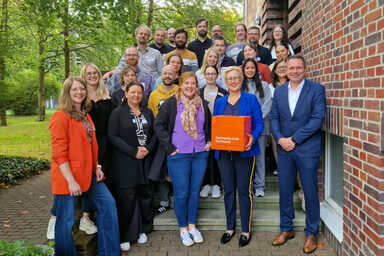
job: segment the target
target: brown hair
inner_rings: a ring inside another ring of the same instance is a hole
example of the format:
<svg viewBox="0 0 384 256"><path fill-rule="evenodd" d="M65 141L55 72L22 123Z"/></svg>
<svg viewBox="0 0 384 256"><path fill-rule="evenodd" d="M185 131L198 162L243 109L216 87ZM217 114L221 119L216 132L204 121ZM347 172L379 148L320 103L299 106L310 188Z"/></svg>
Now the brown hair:
<svg viewBox="0 0 384 256"><path fill-rule="evenodd" d="M274 88L276 88L279 84L278 85L279 81L279 78L275 73L276 70L279 63L280 64L282 62L286 62L286 66L287 64L287 59L277 59L273 66L270 77L271 77L271 83ZM287 76L287 81L289 80Z"/></svg>
<svg viewBox="0 0 384 256"><path fill-rule="evenodd" d="M78 77L69 77L64 81L62 89L60 93L59 100L58 110L64 111L66 113L77 121L81 121L82 117L81 115L75 107L71 98L70 93L71 88L74 82L78 82L82 84L86 90L86 96L82 103L81 104L81 109L83 109L87 112L89 112L90 111L92 107L90 99L87 91L87 87L86 83L82 78Z"/></svg>
<svg viewBox="0 0 384 256"><path fill-rule="evenodd" d="M185 72L185 68L184 64L183 59L179 53L175 52L176 53L171 54L168 58L166 62L166 65L169 65L172 57L179 57L179 59L181 63L180 70L178 71L178 75L180 76Z"/></svg>
<svg viewBox="0 0 384 256"><path fill-rule="evenodd" d="M275 25L272 30L271 39L270 50L272 50L272 48L276 46L276 44L275 40L273 36L274 31L277 27L281 28L283 33L282 38L280 43L285 45L289 45L288 33L287 32L286 28L282 25Z"/></svg>
<svg viewBox="0 0 384 256"><path fill-rule="evenodd" d="M128 72L132 70L135 74L136 78L137 81L137 73L135 68L129 65L126 65L120 72L120 78L118 82L122 85L124 84L123 78Z"/></svg>

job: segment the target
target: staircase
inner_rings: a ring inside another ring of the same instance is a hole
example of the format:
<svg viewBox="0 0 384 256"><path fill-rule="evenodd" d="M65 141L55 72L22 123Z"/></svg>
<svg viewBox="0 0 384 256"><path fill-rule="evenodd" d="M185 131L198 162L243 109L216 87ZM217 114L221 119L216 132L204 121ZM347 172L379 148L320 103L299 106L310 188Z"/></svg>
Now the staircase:
<svg viewBox="0 0 384 256"><path fill-rule="evenodd" d="M252 224L252 231L279 231L280 218L279 209L279 200L278 181L277 176L271 176L266 176L266 186L265 197L254 197ZM206 198L200 198L197 225L200 230L226 230L226 222L224 202L223 194L219 199L212 199L210 196ZM170 210L159 215L154 218L154 230L178 230L178 226L175 214L173 209ZM305 226L305 213L302 209L300 200L298 196L298 190L294 194L295 219L293 220L294 230L303 230ZM240 230L241 228L239 206L237 206L237 221L236 228ZM173 207L173 197L171 197L171 207Z"/></svg>

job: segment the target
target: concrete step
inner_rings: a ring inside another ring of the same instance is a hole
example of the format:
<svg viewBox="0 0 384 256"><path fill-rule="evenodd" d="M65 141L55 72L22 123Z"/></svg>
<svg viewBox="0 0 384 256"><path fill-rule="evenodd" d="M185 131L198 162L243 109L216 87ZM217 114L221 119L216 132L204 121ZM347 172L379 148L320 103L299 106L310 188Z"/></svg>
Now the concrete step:
<svg viewBox="0 0 384 256"><path fill-rule="evenodd" d="M280 218L278 210L254 209L252 217L252 231L279 231ZM226 220L225 211L221 209L199 209L197 223L197 227L202 230L226 230ZM172 209L159 215L154 218L154 230L179 230L174 210ZM293 222L294 226L294 230L302 230L305 226L305 213L301 210L296 210L295 215L296 217ZM237 212L236 229L241 230L239 209Z"/></svg>
<svg viewBox="0 0 384 256"><path fill-rule="evenodd" d="M253 197L254 201L253 206L254 209L274 209L279 210L279 192L275 190L270 190L266 189L264 197ZM209 195L208 197L204 198L200 197L199 205L199 209L224 209L224 194L220 198L214 199ZM293 200L295 209L301 209L301 203L298 195L298 191L295 191ZM171 201L171 207L173 207L173 195L170 199ZM238 199L237 201L237 207L238 205Z"/></svg>

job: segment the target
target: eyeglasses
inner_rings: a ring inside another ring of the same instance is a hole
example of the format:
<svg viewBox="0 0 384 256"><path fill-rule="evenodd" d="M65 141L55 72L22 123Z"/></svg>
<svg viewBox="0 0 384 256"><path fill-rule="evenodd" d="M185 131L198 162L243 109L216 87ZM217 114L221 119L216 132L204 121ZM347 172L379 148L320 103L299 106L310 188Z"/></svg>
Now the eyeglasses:
<svg viewBox="0 0 384 256"><path fill-rule="evenodd" d="M137 54L124 54L124 57L133 58L133 57L137 57L139 55Z"/></svg>
<svg viewBox="0 0 384 256"><path fill-rule="evenodd" d="M288 67L285 65L281 66L278 66L277 69L286 69Z"/></svg>
<svg viewBox="0 0 384 256"><path fill-rule="evenodd" d="M276 31L272 32L276 34L283 33L283 31L275 30Z"/></svg>
<svg viewBox="0 0 384 256"><path fill-rule="evenodd" d="M228 77L226 80L230 82L237 81L241 80L240 79L240 77Z"/></svg>
<svg viewBox="0 0 384 256"><path fill-rule="evenodd" d="M87 90L84 88L73 88L69 91L74 92L84 92Z"/></svg>
<svg viewBox="0 0 384 256"><path fill-rule="evenodd" d="M212 33L217 33L222 32L222 30L212 30Z"/></svg>
<svg viewBox="0 0 384 256"><path fill-rule="evenodd" d="M98 74L98 72L94 71L96 72L87 72L86 75L90 77L90 76L94 75L92 76L97 76Z"/></svg>
<svg viewBox="0 0 384 256"><path fill-rule="evenodd" d="M216 73L207 73L204 75L209 76L216 76L218 74Z"/></svg>

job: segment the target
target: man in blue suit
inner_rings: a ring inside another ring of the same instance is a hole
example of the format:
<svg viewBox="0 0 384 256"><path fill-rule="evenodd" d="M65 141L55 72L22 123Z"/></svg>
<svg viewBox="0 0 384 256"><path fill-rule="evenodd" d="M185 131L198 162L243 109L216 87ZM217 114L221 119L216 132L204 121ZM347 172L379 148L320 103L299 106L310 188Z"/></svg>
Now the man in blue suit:
<svg viewBox="0 0 384 256"><path fill-rule="evenodd" d="M294 234L292 221L295 217L294 213L293 198L296 176L298 171L304 193L306 205L306 227L304 230L306 238L303 250L305 254L309 254L316 250L317 246L316 236L318 233L320 218L320 207L318 193L318 171L319 157L322 153L321 129L325 115L326 103L326 99L325 88L320 84L305 79L306 64L304 58L299 55L295 55L288 58L287 63L287 70L288 82L276 88L269 117L273 136L277 143L279 191L280 195L280 227L281 233L273 240L272 244L276 246L282 245L289 239L293 238Z"/></svg>

